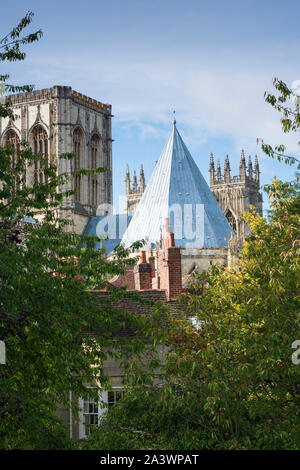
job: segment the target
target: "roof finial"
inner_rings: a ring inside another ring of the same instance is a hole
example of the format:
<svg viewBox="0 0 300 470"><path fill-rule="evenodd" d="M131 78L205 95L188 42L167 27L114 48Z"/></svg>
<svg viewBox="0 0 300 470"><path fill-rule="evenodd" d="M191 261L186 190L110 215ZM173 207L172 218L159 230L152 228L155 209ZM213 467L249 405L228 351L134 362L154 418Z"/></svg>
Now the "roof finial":
<svg viewBox="0 0 300 470"><path fill-rule="evenodd" d="M174 116L173 123L174 127L176 124L176 120L175 115L176 111L174 109L173 114Z"/></svg>

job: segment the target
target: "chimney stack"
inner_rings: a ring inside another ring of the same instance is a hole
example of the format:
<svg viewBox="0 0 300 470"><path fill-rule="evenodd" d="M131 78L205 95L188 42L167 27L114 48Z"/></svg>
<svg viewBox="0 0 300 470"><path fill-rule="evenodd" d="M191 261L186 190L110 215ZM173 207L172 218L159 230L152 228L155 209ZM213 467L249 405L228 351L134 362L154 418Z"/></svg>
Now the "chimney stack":
<svg viewBox="0 0 300 470"><path fill-rule="evenodd" d="M167 297L169 299L177 299L181 295L182 291L182 279L181 256L180 247L176 247L174 241L174 233L169 233L168 241L169 239L168 247L163 250L159 250L158 254L157 267L157 284L159 288L166 291Z"/></svg>
<svg viewBox="0 0 300 470"><path fill-rule="evenodd" d="M147 290L152 289L152 268L150 263L147 263L146 259L146 255L145 251L141 251L141 259L139 264L134 267L135 289L140 291L141 290Z"/></svg>

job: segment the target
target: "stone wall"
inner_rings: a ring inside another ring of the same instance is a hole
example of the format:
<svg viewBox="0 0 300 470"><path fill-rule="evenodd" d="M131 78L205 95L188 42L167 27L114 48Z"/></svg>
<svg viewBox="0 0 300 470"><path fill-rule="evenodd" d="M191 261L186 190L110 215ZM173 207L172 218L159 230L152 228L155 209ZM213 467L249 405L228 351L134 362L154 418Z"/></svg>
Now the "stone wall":
<svg viewBox="0 0 300 470"><path fill-rule="evenodd" d="M97 208L103 204L107 205L105 211L109 212L112 204L112 149L111 126L111 105L102 103L79 93L67 86L55 86L49 89L38 90L31 93L21 93L8 97L12 104L16 117L14 121L7 118L0 118L0 145L4 145L6 133L10 130L15 132L20 141L27 141L33 146L32 137L34 129L39 126L46 132L48 140L48 154L52 161L57 165L59 173L71 173L74 169L74 160L58 159L62 153L74 153L73 137L75 129L80 129L82 135L80 163L81 168L91 169L91 140L93 136L98 136L97 166L105 166L107 171L98 175L94 175L93 179L98 186L92 201L92 178L85 175L81 176L81 189L80 200L75 202L74 194L63 201L60 213L61 217L71 219L72 223L70 229L77 233L81 233L88 220L89 216L96 215ZM60 189L64 190L73 189L75 181L71 180ZM31 183L33 176L33 169L28 167L27 176L27 184ZM101 209L98 210L100 216Z"/></svg>
<svg viewBox="0 0 300 470"><path fill-rule="evenodd" d="M207 270L214 264L220 264L223 266L227 266L228 262L228 247L222 248L207 248L199 249L193 248L181 249L181 256L182 272L183 276L189 274L192 270L196 268L200 272Z"/></svg>

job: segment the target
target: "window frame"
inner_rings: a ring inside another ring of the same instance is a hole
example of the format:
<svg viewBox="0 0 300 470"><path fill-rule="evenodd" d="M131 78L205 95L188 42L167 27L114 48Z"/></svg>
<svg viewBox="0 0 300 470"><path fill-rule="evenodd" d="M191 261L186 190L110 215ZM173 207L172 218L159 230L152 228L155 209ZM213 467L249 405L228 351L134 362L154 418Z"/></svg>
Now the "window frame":
<svg viewBox="0 0 300 470"><path fill-rule="evenodd" d="M73 163L74 167L74 171L80 170L82 168L84 155L83 156L84 148L84 135L83 131L80 126L76 126L73 132L73 147L74 161ZM82 186L81 188L82 180L81 175L76 174L73 178L73 188L75 191L74 198L76 202L81 202L82 196Z"/></svg>
<svg viewBox="0 0 300 470"><path fill-rule="evenodd" d="M36 160L34 164L33 173L33 180L38 183L42 185L48 183L48 177L45 173L44 170L48 168L49 160L48 146L49 140L48 132L47 132L42 125L38 124L33 127L31 131L32 148L34 155L39 155L42 157L41 160Z"/></svg>
<svg viewBox="0 0 300 470"><path fill-rule="evenodd" d="M99 390L98 399L98 406L97 413L88 413L84 411L84 404L89 401L79 397L79 405L80 409L79 416L79 439L83 439L87 438L90 434L90 432L87 432L86 426L85 415L91 416L92 415L97 416L97 424L90 424L90 426L98 426L110 407L114 405L119 400L114 400L114 402L108 402L109 397L109 393L114 393L116 398L116 392L121 392L123 396L121 398L124 396L124 388L117 386L115 386L108 390L102 390L104 391ZM92 389L94 387L88 387Z"/></svg>
<svg viewBox="0 0 300 470"><path fill-rule="evenodd" d="M20 138L18 134L15 130L10 128L5 133L3 139L4 146L9 145L13 148L13 153L11 156L11 167L13 171L14 172L18 163L18 154L20 150ZM20 189L20 182L19 177L14 175L13 178L13 192Z"/></svg>

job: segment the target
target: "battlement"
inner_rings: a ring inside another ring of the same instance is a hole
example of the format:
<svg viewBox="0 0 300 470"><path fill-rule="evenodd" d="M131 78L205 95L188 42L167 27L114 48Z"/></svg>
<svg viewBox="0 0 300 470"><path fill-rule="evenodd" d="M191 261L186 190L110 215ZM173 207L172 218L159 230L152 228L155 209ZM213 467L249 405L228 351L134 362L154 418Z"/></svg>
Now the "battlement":
<svg viewBox="0 0 300 470"><path fill-rule="evenodd" d="M230 184L238 184L242 183L244 184L246 182L255 185L255 188L258 184L258 182L252 177L251 179L246 173L245 179L243 179L238 175L232 176L226 181L222 174L221 178L219 180L215 178L213 183L210 186L211 188L215 186Z"/></svg>
<svg viewBox="0 0 300 470"><path fill-rule="evenodd" d="M106 113L111 113L111 105L107 104L105 104L80 93L74 90L72 90L72 97L73 101L83 105L92 108L92 109Z"/></svg>
<svg viewBox="0 0 300 470"><path fill-rule="evenodd" d="M32 92L26 92L22 93L12 94L7 97L7 100L14 104L27 103L33 101L39 100L50 99L51 97L51 92L52 88L46 89L48 88L40 90L35 90Z"/></svg>
<svg viewBox="0 0 300 470"><path fill-rule="evenodd" d="M108 113L111 117L111 105L105 104L80 93L74 90L69 86L54 86L51 88L47 88L39 90L35 90L31 93L29 92L13 94L10 95L6 98L13 104L19 104L39 101L40 100L49 100L55 98L64 99L71 98L75 102L87 106L92 109L104 113Z"/></svg>

